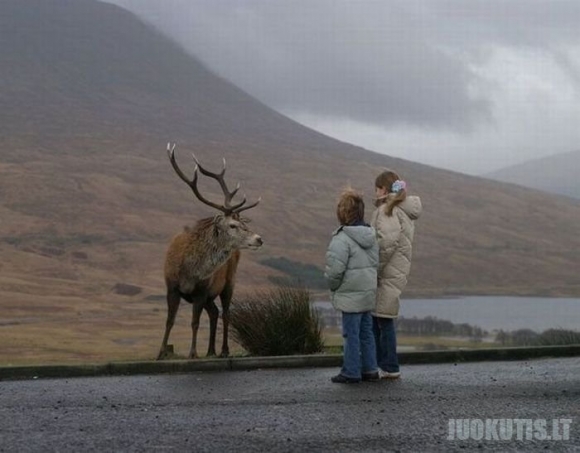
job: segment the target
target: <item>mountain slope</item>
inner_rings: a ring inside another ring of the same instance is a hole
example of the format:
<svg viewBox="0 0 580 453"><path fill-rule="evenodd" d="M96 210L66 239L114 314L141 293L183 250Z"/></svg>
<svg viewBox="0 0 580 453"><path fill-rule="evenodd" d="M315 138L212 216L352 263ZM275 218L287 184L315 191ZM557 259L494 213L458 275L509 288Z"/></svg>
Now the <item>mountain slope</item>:
<svg viewBox="0 0 580 453"><path fill-rule="evenodd" d="M486 174L485 176L500 181L512 183L531 188L551 193L558 194L580 199L580 180L577 175L580 168L580 151L574 151L528 161L521 164L515 165Z"/></svg>
<svg viewBox="0 0 580 453"><path fill-rule="evenodd" d="M2 125L3 207L24 218L19 224L19 238L39 237L40 232L57 231L66 241L81 234L107 241L160 241L160 247L180 224L211 213L194 201L187 187L172 174L164 151L167 140L177 141L180 162L187 165L191 149L210 167L219 167L222 154L228 158L232 178L240 178L250 197L264 196L262 205L250 212L270 245L262 253L321 265L328 236L334 225L334 201L347 181L371 194L373 180L381 165L397 169L410 183L412 189L423 197L426 215L420 220L413 287L446 292L457 286L467 291L531 285L538 290L559 282L561 253L570 249L566 228L572 230L579 213L579 205L539 194L372 153L322 136L276 113L214 75L175 45L118 7L89 0L9 0L2 3L2 64L4 86L1 109L6 118ZM528 276L528 271L506 272L498 262L524 267L533 262L547 279L542 282ZM554 218L563 225L558 238L547 239L545 232L553 226ZM538 247L550 240L538 261Z"/></svg>
<svg viewBox="0 0 580 453"><path fill-rule="evenodd" d="M2 31L2 101L12 109L1 113L0 132L14 131L57 136L84 133L94 134L105 126L107 132L132 130L141 134L144 127L151 132L176 135L187 124L189 133L208 140L226 130L230 137L247 136L259 125L260 132L276 134L285 130L284 121L270 111L266 114L263 107L233 86L219 79L179 48L133 17L130 13L112 5L89 0L5 0L1 5L0 27ZM243 109L245 116L236 115ZM176 128L170 127L177 120Z"/></svg>
<svg viewBox="0 0 580 453"><path fill-rule="evenodd" d="M580 202L376 154L314 132L277 113L210 72L176 45L121 8L91 0L3 0L0 4L0 252L0 305L5 315L0 333L7 355L21 354L50 348L55 357L70 357L82 337L85 353L78 360L133 354L127 344L155 353L164 320L162 264L167 243L182 227L214 212L194 200L190 190L173 172L166 157L166 142L176 141L178 161L190 175L193 169L191 151L210 169L220 169L222 156L227 157L229 182L240 181L250 200L262 196L263 202L247 213L266 244L259 252L244 252L238 276L238 291L247 291L295 275L312 274L313 267L321 269L331 231L336 227L335 200L347 182L366 193L369 215L374 178L383 167L395 168L422 199L425 212L417 224L413 270L406 295L479 294L578 294ZM201 180L202 191L217 201L221 196L217 186ZM187 341L189 327L176 328L175 341Z"/></svg>

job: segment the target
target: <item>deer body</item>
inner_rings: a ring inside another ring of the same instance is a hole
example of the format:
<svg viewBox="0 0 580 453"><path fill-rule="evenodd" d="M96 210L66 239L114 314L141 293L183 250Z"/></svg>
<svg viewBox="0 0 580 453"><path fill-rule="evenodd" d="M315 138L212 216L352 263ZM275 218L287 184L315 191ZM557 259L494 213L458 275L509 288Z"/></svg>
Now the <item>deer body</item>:
<svg viewBox="0 0 580 453"><path fill-rule="evenodd" d="M247 228L247 221L240 218L239 213L257 205L259 201L244 207L245 200L233 206L230 203L239 186L230 193L224 181L225 166L220 174L212 173L202 168L198 162L191 181L182 173L175 161L174 147L168 149L170 160L175 171L191 188L199 200L219 210L221 214L198 221L194 227L187 227L172 239L166 254L164 271L167 290L167 301L168 311L165 331L158 359L168 356L167 345L169 337L182 298L192 304L192 341L188 358L197 358L196 344L201 313L205 309L210 317L210 336L207 356L215 355L215 340L219 312L214 299L219 295L222 306L223 339L221 356L229 355L228 337L229 317L229 307L233 293L236 272L240 256L240 249L256 249L262 245L262 238ZM197 190L197 170L217 180L225 195L225 205L218 205L208 201Z"/></svg>
<svg viewBox="0 0 580 453"><path fill-rule="evenodd" d="M194 228L187 227L184 231L173 238L167 252L165 264L165 275L167 286L177 283L179 290L185 293L191 293L200 281L209 279L216 270L226 263L234 251L234 244L229 243L227 235L221 234L214 234L215 229L213 217L201 220Z"/></svg>

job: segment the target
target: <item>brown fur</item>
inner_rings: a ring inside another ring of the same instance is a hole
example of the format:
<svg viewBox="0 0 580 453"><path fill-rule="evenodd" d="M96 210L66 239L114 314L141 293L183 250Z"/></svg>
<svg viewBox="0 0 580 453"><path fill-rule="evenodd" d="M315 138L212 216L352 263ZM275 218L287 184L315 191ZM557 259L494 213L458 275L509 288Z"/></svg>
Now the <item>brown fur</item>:
<svg viewBox="0 0 580 453"><path fill-rule="evenodd" d="M223 339L221 356L229 355L228 335L229 321L229 308L234 289L235 277L240 256L239 249L252 245L257 246L261 245L261 239L247 228L246 224L235 215L229 216L217 215L217 216L200 220L195 227L186 229L174 237L169 246L165 262L165 278L167 289L167 299L168 311L165 332L158 359L168 356L167 343L182 298L193 305L192 323L192 340L189 358L197 358L196 343L201 313L205 309L210 319L210 335L207 356L216 355L215 341L219 311L214 299L219 296L222 307ZM232 240L232 223L237 225L235 240ZM239 242L241 237L245 242Z"/></svg>
<svg viewBox="0 0 580 453"><path fill-rule="evenodd" d="M192 190L196 198L203 203L218 210L221 214L200 220L193 228L186 228L171 241L166 255L164 271L167 290L167 304L168 310L165 331L158 359L164 358L169 354L167 342L182 298L193 305L192 324L192 341L188 358L197 358L196 343L201 313L205 309L210 317L210 334L208 356L215 356L215 339L219 311L214 301L219 294L222 307L223 335L222 356L229 355L228 337L229 317L229 307L233 293L235 276L240 256L239 250L245 248L259 248L262 244L262 238L248 229L247 220L240 218L240 213L256 206L261 200L246 205L246 197L240 202L234 204L233 199L240 187L239 184L232 192L228 189L224 178L226 163L224 158L222 172L215 173L203 168L194 155L196 165L192 179L188 178L175 161L175 145L168 144L167 149L169 160L175 172ZM197 185L198 172L217 181L222 189L225 202L221 205L207 199L200 193Z"/></svg>

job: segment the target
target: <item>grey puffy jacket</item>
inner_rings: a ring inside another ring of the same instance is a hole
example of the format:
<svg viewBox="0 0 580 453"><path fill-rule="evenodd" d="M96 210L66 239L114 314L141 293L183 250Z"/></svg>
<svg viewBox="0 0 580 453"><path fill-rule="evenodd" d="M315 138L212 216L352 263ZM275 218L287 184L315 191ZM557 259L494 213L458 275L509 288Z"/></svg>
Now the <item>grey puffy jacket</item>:
<svg viewBox="0 0 580 453"><path fill-rule="evenodd" d="M377 272L379 257L379 250L375 230L368 226L342 226L334 232L326 254L326 262L325 275L331 292L333 305L335 309L346 312L365 312L375 309L377 282Z"/></svg>

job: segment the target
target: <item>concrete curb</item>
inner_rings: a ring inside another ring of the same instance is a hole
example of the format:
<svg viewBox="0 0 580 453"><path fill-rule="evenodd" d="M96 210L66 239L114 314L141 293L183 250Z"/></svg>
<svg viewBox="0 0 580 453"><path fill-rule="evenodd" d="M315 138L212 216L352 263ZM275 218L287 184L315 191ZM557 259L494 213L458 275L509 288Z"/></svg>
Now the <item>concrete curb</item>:
<svg viewBox="0 0 580 453"><path fill-rule="evenodd" d="M0 368L0 381L5 380L48 378L61 378L157 374L214 371L231 371L272 368L331 367L340 367L342 363L342 354L318 354L314 355L280 356L276 357L245 357L221 359L177 360L129 362L114 362L102 364L72 365L10 366ZM407 352L399 353L399 360L402 365L421 364L453 363L484 361L526 360L542 358L572 357L580 356L580 344L576 345L533 347L518 347L487 349Z"/></svg>

